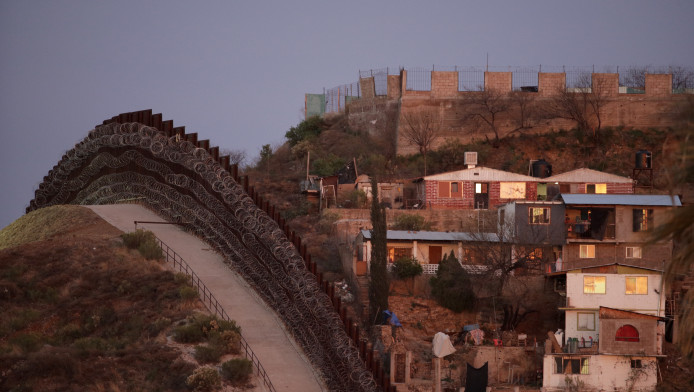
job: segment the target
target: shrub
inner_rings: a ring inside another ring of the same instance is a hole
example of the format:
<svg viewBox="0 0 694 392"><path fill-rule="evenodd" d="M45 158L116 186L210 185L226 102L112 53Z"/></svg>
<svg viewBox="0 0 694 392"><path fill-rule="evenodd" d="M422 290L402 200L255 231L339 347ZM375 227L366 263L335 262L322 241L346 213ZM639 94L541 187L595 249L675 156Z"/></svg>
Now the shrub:
<svg viewBox="0 0 694 392"><path fill-rule="evenodd" d="M154 235L151 231L146 231L141 229L135 230L137 231L122 234L121 237L126 247L133 249L137 249L142 256L148 259L163 259L163 254L159 245Z"/></svg>
<svg viewBox="0 0 694 392"><path fill-rule="evenodd" d="M25 353L29 353L35 351L39 348L42 343L41 336L35 333L23 333L13 337L10 341L11 343L19 347Z"/></svg>
<svg viewBox="0 0 694 392"><path fill-rule="evenodd" d="M251 361L245 358L237 358L224 362L221 369L222 375L225 379L233 383L242 383L247 381L249 377L252 373L252 368L253 366Z"/></svg>
<svg viewBox="0 0 694 392"><path fill-rule="evenodd" d="M186 380L186 385L192 388L194 392L202 392L215 391L221 389L221 378L218 372L214 369L210 367L201 367L194 370L194 371Z"/></svg>
<svg viewBox="0 0 694 392"><path fill-rule="evenodd" d="M314 138L319 135L324 127L324 123L322 118L318 116L311 116L298 124L297 126L291 127L289 131L286 132L285 136L289 142L290 146L294 146L301 141Z"/></svg>
<svg viewBox="0 0 694 392"><path fill-rule="evenodd" d="M459 312L473 309L475 304L475 297L468 274L459 263L452 252L442 260L439 266L436 276L431 278L430 283L432 290L432 294L439 304L455 312Z"/></svg>
<svg viewBox="0 0 694 392"><path fill-rule="evenodd" d="M241 349L241 336L239 332L232 330L227 330L215 335L211 339L211 343L218 345L223 349L224 353L235 354L240 353Z"/></svg>
<svg viewBox="0 0 694 392"><path fill-rule="evenodd" d="M79 350L83 352L99 352L108 351L111 347L107 340L97 337L84 337L86 338L81 338L74 341L73 346Z"/></svg>
<svg viewBox="0 0 694 392"><path fill-rule="evenodd" d="M173 336L174 340L180 343L195 343L203 341L205 338L205 334L203 330L199 325L193 324L188 324L176 327Z"/></svg>
<svg viewBox="0 0 694 392"><path fill-rule="evenodd" d="M318 232L325 234L329 234L332 230L333 226L336 221L340 219L340 214L333 212L324 212L321 216L317 226Z"/></svg>
<svg viewBox="0 0 694 392"><path fill-rule="evenodd" d="M360 208L358 209L366 208L368 204L368 199L366 193L362 190L355 189L348 194L347 199L350 208Z"/></svg>
<svg viewBox="0 0 694 392"><path fill-rule="evenodd" d="M180 343L195 343L200 342L208 338L214 334L220 334L226 331L234 331L238 333L241 331L234 321L219 320L216 316L208 315L197 315L188 320L187 324L177 327L174 331L174 340Z"/></svg>
<svg viewBox="0 0 694 392"><path fill-rule="evenodd" d="M419 262L414 258L400 258L394 262L393 269L395 274L398 278L403 279L409 278L421 275L423 271L423 268Z"/></svg>
<svg viewBox="0 0 694 392"><path fill-rule="evenodd" d="M194 287L188 285L181 287L179 290L179 295L181 299L187 301L195 299L199 298L198 297L198 291Z"/></svg>
<svg viewBox="0 0 694 392"><path fill-rule="evenodd" d="M403 230L414 231L431 230L431 224L425 221L424 217L420 215L414 214L400 214L395 218L395 222L392 227L393 230Z"/></svg>
<svg viewBox="0 0 694 392"><path fill-rule="evenodd" d="M201 363L214 363L218 362L222 355L224 354L222 346L215 344L211 344L209 345L204 345L196 346L195 349L194 356L197 361Z"/></svg>

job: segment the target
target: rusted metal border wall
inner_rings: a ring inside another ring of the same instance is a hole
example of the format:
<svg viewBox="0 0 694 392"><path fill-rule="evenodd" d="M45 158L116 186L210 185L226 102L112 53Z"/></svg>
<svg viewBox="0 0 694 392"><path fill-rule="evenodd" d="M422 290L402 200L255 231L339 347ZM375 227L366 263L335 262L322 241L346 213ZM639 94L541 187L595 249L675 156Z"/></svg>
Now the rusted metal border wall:
<svg viewBox="0 0 694 392"><path fill-rule="evenodd" d="M162 115L147 110L121 114L105 121L62 157L61 161L45 176L26 212L56 204L109 204L121 199L140 198L145 205L171 221L180 223L202 238L224 256L228 264L243 277L278 314L311 361L321 373L331 391L393 391L376 352L360 338L358 325L346 316L346 309L334 294L334 287L323 279L300 237L288 227L277 209L261 198L249 184L248 177L239 178L237 167L229 164L229 157L219 157L219 147L211 147L208 140L198 140L198 133L186 133L184 127L175 127L172 120L163 121Z"/></svg>

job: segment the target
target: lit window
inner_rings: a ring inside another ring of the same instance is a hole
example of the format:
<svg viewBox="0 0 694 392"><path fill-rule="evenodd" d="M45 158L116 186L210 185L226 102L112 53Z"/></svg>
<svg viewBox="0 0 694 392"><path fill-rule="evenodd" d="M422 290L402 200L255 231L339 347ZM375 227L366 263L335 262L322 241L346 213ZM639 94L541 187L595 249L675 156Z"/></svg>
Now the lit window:
<svg viewBox="0 0 694 392"><path fill-rule="evenodd" d="M540 207L529 207L529 224L550 224L550 208Z"/></svg>
<svg viewBox="0 0 694 392"><path fill-rule="evenodd" d="M595 331L595 313L589 312L579 312L577 315L577 330L582 331Z"/></svg>
<svg viewBox="0 0 694 392"><path fill-rule="evenodd" d="M648 281L648 277L626 277L626 289L625 294L647 294Z"/></svg>
<svg viewBox="0 0 694 392"><path fill-rule="evenodd" d="M647 231L653 229L653 209L633 209L633 231L636 232Z"/></svg>
<svg viewBox="0 0 694 392"><path fill-rule="evenodd" d="M589 357L561 357L557 356L555 359L555 374L589 374Z"/></svg>
<svg viewBox="0 0 694 392"><path fill-rule="evenodd" d="M589 294L606 294L606 278L603 276L584 276L584 293Z"/></svg>
<svg viewBox="0 0 694 392"><path fill-rule="evenodd" d="M639 342L639 334L637 329L631 325L626 324L619 328L616 333L615 338L616 341L635 342Z"/></svg>
<svg viewBox="0 0 694 392"><path fill-rule="evenodd" d="M488 184L486 183L475 183L475 193L480 194L484 194L488 193Z"/></svg>
<svg viewBox="0 0 694 392"><path fill-rule="evenodd" d="M641 258L642 256L642 251L641 247L626 247L626 258Z"/></svg>
<svg viewBox="0 0 694 392"><path fill-rule="evenodd" d="M500 199L524 199L526 194L526 182L501 182L500 185Z"/></svg>
<svg viewBox="0 0 694 392"><path fill-rule="evenodd" d="M606 194L606 184L586 184L586 193L589 194Z"/></svg>
<svg viewBox="0 0 694 392"><path fill-rule="evenodd" d="M595 245L580 245L580 252L579 257L582 258L595 258Z"/></svg>

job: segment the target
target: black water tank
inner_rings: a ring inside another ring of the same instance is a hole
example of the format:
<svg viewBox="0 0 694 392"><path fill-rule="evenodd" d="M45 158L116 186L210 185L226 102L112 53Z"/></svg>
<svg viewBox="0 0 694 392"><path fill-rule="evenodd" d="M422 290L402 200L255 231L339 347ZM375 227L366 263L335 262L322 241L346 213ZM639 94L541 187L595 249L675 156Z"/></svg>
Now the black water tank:
<svg viewBox="0 0 694 392"><path fill-rule="evenodd" d="M651 160L652 156L651 152L646 150L640 150L636 152L635 161L635 169L650 169L652 164Z"/></svg>
<svg viewBox="0 0 694 392"><path fill-rule="evenodd" d="M552 166L548 162L543 159L540 159L533 162L531 166L531 173L533 177L542 178L550 177L552 174Z"/></svg>

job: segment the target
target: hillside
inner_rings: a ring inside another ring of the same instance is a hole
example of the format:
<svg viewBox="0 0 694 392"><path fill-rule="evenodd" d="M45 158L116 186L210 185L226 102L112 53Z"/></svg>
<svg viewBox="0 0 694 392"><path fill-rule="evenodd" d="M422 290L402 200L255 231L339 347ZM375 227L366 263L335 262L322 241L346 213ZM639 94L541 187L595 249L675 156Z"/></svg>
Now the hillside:
<svg viewBox="0 0 694 392"><path fill-rule="evenodd" d="M63 391L70 390L111 391L185 391L193 389L186 384L187 378L205 362L211 362L196 353L201 350L195 344L180 344L173 341L180 328L200 319L211 320L193 288L187 284L188 279L165 269L161 261L145 259L140 253L124 246L119 231L86 208L75 206L54 206L27 214L0 232L0 371L0 390L25 391ZM236 389L227 383L227 392Z"/></svg>

